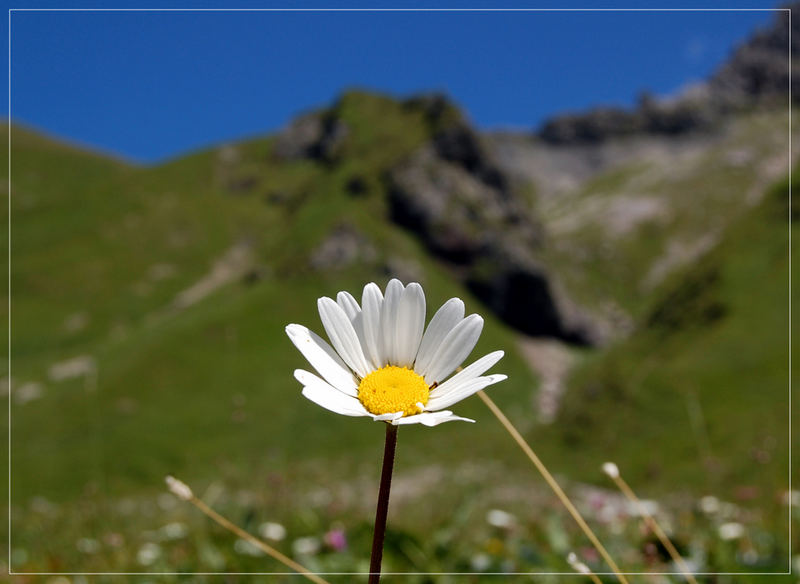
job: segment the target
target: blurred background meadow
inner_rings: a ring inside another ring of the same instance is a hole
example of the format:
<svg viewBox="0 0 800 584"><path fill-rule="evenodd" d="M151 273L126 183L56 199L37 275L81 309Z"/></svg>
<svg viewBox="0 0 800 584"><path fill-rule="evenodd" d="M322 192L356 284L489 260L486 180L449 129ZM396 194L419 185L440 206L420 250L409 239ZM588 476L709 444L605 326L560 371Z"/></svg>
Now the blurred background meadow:
<svg viewBox="0 0 800 584"><path fill-rule="evenodd" d="M666 551L599 467L613 460L691 566L704 582L763 582L800 565L800 548L789 532L800 517L800 492L790 490L790 259L799 216L790 198L798 115L789 96L790 55L799 63L797 13L790 42L789 12L761 11L686 12L12 12L8 133L10 238L10 362L0 365L9 408L10 484L1 486L10 532L2 564L24 582L112 582L114 576L80 574L126 572L139 582L218 580L207 573L286 572L284 567L165 491L163 476L173 473L225 516L317 572L366 572L382 450L383 425L330 413L303 398L291 372L306 363L284 335L285 324L298 322L322 334L315 299L395 277L424 285L429 314L454 295L487 320L475 356L502 348L507 355L494 369L510 378L488 390L558 479L619 564L637 582L681 582ZM600 573L608 570L543 480L478 397L452 408L478 423L400 428L384 565L388 582L495 582L490 573L570 573L569 551ZM364 576L332 575L330 582L367 581ZM574 580L577 576L542 575L536 581Z"/></svg>

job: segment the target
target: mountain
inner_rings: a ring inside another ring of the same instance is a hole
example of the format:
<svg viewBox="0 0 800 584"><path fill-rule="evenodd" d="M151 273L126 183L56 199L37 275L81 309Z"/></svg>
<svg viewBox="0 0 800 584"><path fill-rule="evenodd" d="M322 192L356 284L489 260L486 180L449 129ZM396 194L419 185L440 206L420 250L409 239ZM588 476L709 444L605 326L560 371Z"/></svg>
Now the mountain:
<svg viewBox="0 0 800 584"><path fill-rule="evenodd" d="M800 69L795 60L790 65L790 52L793 57L798 53L798 36L800 25L790 20L789 11L777 12L771 25L754 33L751 37L737 47L729 59L706 81L689 86L676 95L660 100L648 92L641 93L638 107L632 110L609 107L600 107L588 112L558 115L544 122L535 134L543 141L553 144L591 144L625 136L648 135L674 136L713 128L729 115L761 106L774 107L785 107L789 99L790 79L793 104L800 98ZM785 8L795 9L799 6L795 2Z"/></svg>
<svg viewBox="0 0 800 584"><path fill-rule="evenodd" d="M284 326L295 321L320 331L315 299L394 276L423 283L430 311L454 295L488 320L476 354L502 348L507 355L496 368L510 378L490 391L554 471L569 482L599 483L598 464L613 457L636 487L672 502L712 494L736 500L770 535L783 533L788 447L787 350L789 239L798 218L788 199L789 144L798 134L781 87L788 87L787 23L781 13L772 28L755 33L703 86L671 99L644 98L638 108L558 115L534 132L481 133L446 95L425 95L399 99L363 90L345 91L333 105L302 114L280 132L189 154L156 166L138 167L62 143L15 124L11 125L11 371L4 375L11 393L12 509L25 566L35 570L69 561L104 571L138 566L135 543L159 516L122 511L132 498L152 507L164 475L172 472L212 493L231 488L252 505L270 503L287 524L300 531L337 515L336 506L313 501L357 501L380 453L380 426L336 417L302 398L291 372L304 362L285 337ZM397 480L401 510L411 532L449 521L456 505L469 510L514 499L524 514L538 478L478 400L466 400L457 411L479 421L467 431L455 424L403 434ZM113 532L132 542L117 564L75 553L75 540L88 530L99 540ZM549 533L539 544L549 555L528 562L550 565L563 555ZM483 495L480 502L455 489L462 478ZM770 567L791 552L774 543ZM413 565L408 540L396 556ZM738 568L736 557L713 565ZM51 511L60 529L43 519Z"/></svg>

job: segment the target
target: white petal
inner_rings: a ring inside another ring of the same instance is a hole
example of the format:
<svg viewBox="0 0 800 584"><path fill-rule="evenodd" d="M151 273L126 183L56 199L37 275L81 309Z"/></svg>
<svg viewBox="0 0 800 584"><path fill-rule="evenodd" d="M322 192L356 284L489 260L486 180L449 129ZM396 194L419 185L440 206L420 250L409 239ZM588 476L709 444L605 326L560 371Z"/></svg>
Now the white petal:
<svg viewBox="0 0 800 584"><path fill-rule="evenodd" d="M349 416L368 416L368 413L360 402L356 398L345 395L318 377L309 372L297 369L294 373L295 378L304 385L302 393L305 397L324 408L336 413Z"/></svg>
<svg viewBox="0 0 800 584"><path fill-rule="evenodd" d="M451 298L434 315L425 332L420 344L416 357L414 370L421 375L425 375L434 355L447 335L457 324L463 320L465 309L464 304L459 298Z"/></svg>
<svg viewBox="0 0 800 584"><path fill-rule="evenodd" d="M362 378L368 374L370 370L362 351L360 342L353 326L342 308L330 298L323 297L318 300L318 308L323 325L333 346L348 366L356 372Z"/></svg>
<svg viewBox="0 0 800 584"><path fill-rule="evenodd" d="M353 296L345 291L337 293L337 303L343 310L352 324L357 335L365 357L367 356L365 349L366 342L363 327L363 317L362 310ZM370 359L367 357L367 365L370 365Z"/></svg>
<svg viewBox="0 0 800 584"><path fill-rule="evenodd" d="M503 374L495 374L489 376L473 378L463 381L456 386L452 387L446 394L435 397L429 399L426 408L430 410L440 410L466 398L486 387L495 383L505 380L507 376Z"/></svg>
<svg viewBox="0 0 800 584"><path fill-rule="evenodd" d="M471 352L477 342L483 327L483 320L479 315L473 314L463 320L447 334L434 355L424 375L426 383L431 386L434 382L443 381Z"/></svg>
<svg viewBox="0 0 800 584"><path fill-rule="evenodd" d="M398 353L396 348L395 333L397 325L397 320L398 308L404 288L398 279L392 279L387 286L381 313L380 328L383 341L382 349L387 363L396 365Z"/></svg>
<svg viewBox="0 0 800 584"><path fill-rule="evenodd" d="M365 355L370 362L374 370L383 367L386 363L386 358L382 348L383 341L380 328L381 318L381 310L383 302L383 295L379 287L374 283L369 283L364 288L362 298L362 323L364 338L363 347Z"/></svg>
<svg viewBox="0 0 800 584"><path fill-rule="evenodd" d="M374 421L393 421L403 417L404 413L403 411L399 411L401 412L390 413L378 415L370 414Z"/></svg>
<svg viewBox="0 0 800 584"><path fill-rule="evenodd" d="M398 307L395 334L396 366L412 367L417 353L424 329L426 310L425 296L422 287L416 283L410 283L403 292Z"/></svg>
<svg viewBox="0 0 800 584"><path fill-rule="evenodd" d="M448 393L456 389L463 383L481 375L485 372L501 359L504 355L504 351L495 351L477 360L442 384L430 391L430 398L439 397L443 397Z"/></svg>
<svg viewBox="0 0 800 584"><path fill-rule="evenodd" d="M361 309L353 296L349 293L345 291L342 291L337 294L337 303L344 311L351 323L361 311Z"/></svg>
<svg viewBox="0 0 800 584"><path fill-rule="evenodd" d="M284 329L292 342L315 370L330 384L342 392L353 397L357 396L357 385L352 372L330 346L320 337L302 325L290 324Z"/></svg>
<svg viewBox="0 0 800 584"><path fill-rule="evenodd" d="M419 423L430 427L435 426L441 423L452 421L459 421L474 422L474 420L453 415L452 411L440 411L436 412L425 412L416 415L404 417L393 421L392 424L397 425L402 425Z"/></svg>

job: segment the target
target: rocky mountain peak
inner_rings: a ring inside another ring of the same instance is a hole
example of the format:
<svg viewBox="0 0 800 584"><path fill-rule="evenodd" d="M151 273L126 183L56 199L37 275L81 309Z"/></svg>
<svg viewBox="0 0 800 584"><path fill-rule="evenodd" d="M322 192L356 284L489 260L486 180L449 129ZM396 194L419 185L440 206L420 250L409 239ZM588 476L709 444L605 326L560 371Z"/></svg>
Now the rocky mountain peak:
<svg viewBox="0 0 800 584"><path fill-rule="evenodd" d="M558 115L544 122L535 135L550 144L595 144L609 139L637 135L673 135L711 128L729 114L751 107L774 102L785 103L789 81L789 52L794 58L792 95L795 102L800 101L800 58L800 24L796 18L792 25L792 44L789 48L789 12L783 11L776 13L771 25L754 33L751 37L736 48L731 56L707 81L688 88L677 96L660 99L645 91L635 108L598 107L586 112ZM800 3L793 3L787 8L800 9Z"/></svg>

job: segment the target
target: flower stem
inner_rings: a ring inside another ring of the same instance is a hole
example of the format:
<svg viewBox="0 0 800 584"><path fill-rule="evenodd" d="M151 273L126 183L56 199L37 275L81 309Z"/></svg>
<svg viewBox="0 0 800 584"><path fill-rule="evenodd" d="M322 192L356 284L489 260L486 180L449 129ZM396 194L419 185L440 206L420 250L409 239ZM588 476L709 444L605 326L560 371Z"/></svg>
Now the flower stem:
<svg viewBox="0 0 800 584"><path fill-rule="evenodd" d="M370 565L369 584L377 584L380 579L381 566L391 483L395 454L398 427L387 422L383 461L374 529Z"/></svg>

